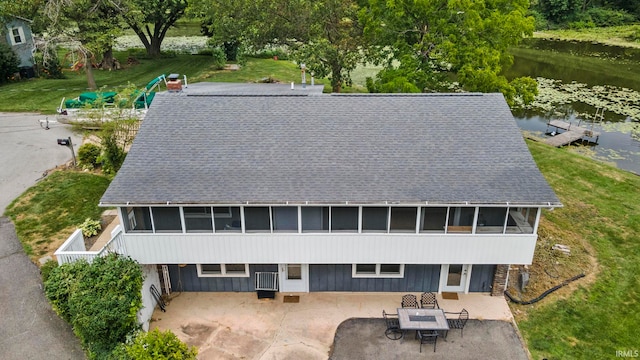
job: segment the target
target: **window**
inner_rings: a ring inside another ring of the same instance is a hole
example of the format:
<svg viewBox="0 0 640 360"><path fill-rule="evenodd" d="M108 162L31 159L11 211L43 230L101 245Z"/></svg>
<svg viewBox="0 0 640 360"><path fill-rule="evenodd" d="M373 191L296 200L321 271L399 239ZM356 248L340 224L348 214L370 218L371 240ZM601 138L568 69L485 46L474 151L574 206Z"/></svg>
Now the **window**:
<svg viewBox="0 0 640 360"><path fill-rule="evenodd" d="M150 212L148 207L127 207L121 208L123 219L126 219L124 225L126 232L150 232L153 230L151 220Z"/></svg>
<svg viewBox="0 0 640 360"><path fill-rule="evenodd" d="M217 232L241 232L241 222L240 207L213 207L215 230Z"/></svg>
<svg viewBox="0 0 640 360"><path fill-rule="evenodd" d="M245 232L271 232L270 215L269 207L244 207L245 223Z"/></svg>
<svg viewBox="0 0 640 360"><path fill-rule="evenodd" d="M302 232L328 232L329 228L329 207L301 207L302 225Z"/></svg>
<svg viewBox="0 0 640 360"><path fill-rule="evenodd" d="M273 228L274 232L297 232L298 228L298 207L272 207L273 224Z"/></svg>
<svg viewBox="0 0 640 360"><path fill-rule="evenodd" d="M447 207L421 207L421 223L420 232L444 232L446 222L447 212Z"/></svg>
<svg viewBox="0 0 640 360"><path fill-rule="evenodd" d="M342 232L358 232L358 207L331 207L331 231Z"/></svg>
<svg viewBox="0 0 640 360"><path fill-rule="evenodd" d="M505 207L480 207L478 213L478 217L476 225L476 233L503 233L506 218L507 208Z"/></svg>
<svg viewBox="0 0 640 360"><path fill-rule="evenodd" d="M539 208L509 208L508 213L509 214L507 222L507 233L522 233L531 234L533 233L536 219Z"/></svg>
<svg viewBox="0 0 640 360"><path fill-rule="evenodd" d="M388 207L362 207L362 232L387 232L388 212Z"/></svg>
<svg viewBox="0 0 640 360"><path fill-rule="evenodd" d="M390 232L410 232L415 233L416 227L417 208L413 207L391 207L391 213Z"/></svg>
<svg viewBox="0 0 640 360"><path fill-rule="evenodd" d="M404 264L354 264L352 267L352 277L357 278L402 278L404 275Z"/></svg>
<svg viewBox="0 0 640 360"><path fill-rule="evenodd" d="M248 264L197 264L197 272L199 277L249 277L249 268Z"/></svg>
<svg viewBox="0 0 640 360"><path fill-rule="evenodd" d="M25 38L24 34L23 29L22 27L15 27L10 29L11 33L11 41L12 45L17 45L21 44L25 42Z"/></svg>
<svg viewBox="0 0 640 360"><path fill-rule="evenodd" d="M213 232L212 211L212 207L184 207L183 209L184 215L186 232Z"/></svg>
<svg viewBox="0 0 640 360"><path fill-rule="evenodd" d="M452 207L449 212L449 216L447 230L448 233L471 233L472 231L473 222L475 211L475 207Z"/></svg>
<svg viewBox="0 0 640 360"><path fill-rule="evenodd" d="M151 210L155 232L182 232L182 228L179 207L152 207Z"/></svg>
<svg viewBox="0 0 640 360"><path fill-rule="evenodd" d="M301 280L302 278L302 265L300 264L287 264L287 270L286 272L287 280Z"/></svg>

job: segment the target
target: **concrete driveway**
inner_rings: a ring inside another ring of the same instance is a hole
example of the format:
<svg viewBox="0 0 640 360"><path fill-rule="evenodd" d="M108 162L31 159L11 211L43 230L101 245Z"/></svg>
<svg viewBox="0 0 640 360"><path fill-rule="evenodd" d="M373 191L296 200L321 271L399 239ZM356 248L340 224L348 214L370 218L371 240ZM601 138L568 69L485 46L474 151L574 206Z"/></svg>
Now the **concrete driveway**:
<svg viewBox="0 0 640 360"><path fill-rule="evenodd" d="M6 360L39 359L86 359L77 339L71 330L70 326L56 315L43 294L41 278L38 269L24 253L15 232L15 228L8 218L0 216L0 359ZM46 117L34 114L0 113L0 213L4 213L6 206L28 188L35 184L45 171L71 160L71 153L68 148L57 145L57 138L66 138L70 136L75 144L80 144L80 138L72 134L68 126L50 124L50 130L42 129L38 121Z"/></svg>

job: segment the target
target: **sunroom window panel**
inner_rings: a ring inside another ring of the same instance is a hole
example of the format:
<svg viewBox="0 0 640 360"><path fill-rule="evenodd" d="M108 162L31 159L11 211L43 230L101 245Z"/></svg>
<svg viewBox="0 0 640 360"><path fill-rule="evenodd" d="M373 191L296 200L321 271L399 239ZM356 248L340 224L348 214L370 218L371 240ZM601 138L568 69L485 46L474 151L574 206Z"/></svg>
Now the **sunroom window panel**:
<svg viewBox="0 0 640 360"><path fill-rule="evenodd" d="M388 216L388 207L362 207L362 232L386 232L387 228Z"/></svg>
<svg viewBox="0 0 640 360"><path fill-rule="evenodd" d="M507 207L480 207L478 213L478 217L476 227L476 233L503 233L506 217Z"/></svg>
<svg viewBox="0 0 640 360"><path fill-rule="evenodd" d="M212 207L185 207L183 208L185 223L185 227L187 232L213 232L212 211Z"/></svg>
<svg viewBox="0 0 640 360"><path fill-rule="evenodd" d="M272 207L273 219L273 227L274 231L283 232L297 232L298 228L298 214L297 207L288 207Z"/></svg>
<svg viewBox="0 0 640 360"><path fill-rule="evenodd" d="M342 232L357 232L358 228L358 207L331 207L331 231Z"/></svg>
<svg viewBox="0 0 640 360"><path fill-rule="evenodd" d="M269 207L244 207L245 221L245 230L248 232L270 232L271 230L270 220Z"/></svg>
<svg viewBox="0 0 640 360"><path fill-rule="evenodd" d="M241 232L241 224L240 207L213 207L214 218L215 228L216 232Z"/></svg>
<svg viewBox="0 0 640 360"><path fill-rule="evenodd" d="M416 232L416 224L417 208L413 207L391 207L391 215L390 232Z"/></svg>
<svg viewBox="0 0 640 360"><path fill-rule="evenodd" d="M421 232L444 232L446 223L447 209L446 207L421 207L421 213L422 221L420 229Z"/></svg>
<svg viewBox="0 0 640 360"><path fill-rule="evenodd" d="M150 212L148 207L127 207L122 209L122 215L124 220L124 224L126 232L150 232L153 230L152 225Z"/></svg>
<svg viewBox="0 0 640 360"><path fill-rule="evenodd" d="M182 228L179 207L152 207L151 212L153 217L153 221L154 227L156 232L182 232Z"/></svg>
<svg viewBox="0 0 640 360"><path fill-rule="evenodd" d="M507 233L533 233L535 223L535 219L537 214L538 208L509 208L509 214L507 224Z"/></svg>
<svg viewBox="0 0 640 360"><path fill-rule="evenodd" d="M302 226L302 232L328 232L329 228L329 207L305 207L307 206L301 208Z"/></svg>
<svg viewBox="0 0 640 360"><path fill-rule="evenodd" d="M449 233L471 233L475 211L475 207L451 207L450 210L447 231Z"/></svg>

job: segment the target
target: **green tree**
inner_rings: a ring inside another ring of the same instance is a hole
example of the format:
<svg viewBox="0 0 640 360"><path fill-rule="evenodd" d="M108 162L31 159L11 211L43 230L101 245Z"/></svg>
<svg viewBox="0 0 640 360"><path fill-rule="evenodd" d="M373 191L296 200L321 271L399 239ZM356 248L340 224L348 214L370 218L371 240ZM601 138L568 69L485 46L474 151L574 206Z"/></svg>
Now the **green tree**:
<svg viewBox="0 0 640 360"><path fill-rule="evenodd" d="M97 88L93 72L93 66L95 62L95 54L109 53L117 35L121 33L122 28L119 22L119 17L115 16L114 3L110 0L46 0L45 13L50 21L47 29L49 42L57 43L68 42L74 44L75 50L81 55L87 77L88 88L93 90ZM45 46L44 49L50 49L50 46Z"/></svg>
<svg viewBox="0 0 640 360"><path fill-rule="evenodd" d="M73 329L91 358L107 358L111 352L131 334L138 329L137 313L142 307L142 289L143 275L139 264L130 258L114 254L98 257L90 264L83 260L53 268L45 282L45 294L52 304L55 311L72 325Z"/></svg>
<svg viewBox="0 0 640 360"><path fill-rule="evenodd" d="M585 3L581 0L539 0L538 6L547 19L556 23L556 24L568 21L578 13L584 10Z"/></svg>
<svg viewBox="0 0 640 360"><path fill-rule="evenodd" d="M180 19L185 13L188 4L187 0L111 0L117 3L117 8L129 26L141 40L149 56L156 57L160 55L161 44L164 39L169 28L175 25L176 21Z"/></svg>
<svg viewBox="0 0 640 360"><path fill-rule="evenodd" d="M201 0L194 3L191 11L205 18L206 32L214 38L221 47L230 44L249 46L258 50L268 45L278 45L287 47L292 52L292 58L300 64L304 63L308 72L318 77L330 77L333 92L341 91L342 86L350 84L350 74L357 64L364 61L366 52L366 44L363 37L363 29L358 17L359 7L355 0L320 0L316 1L300 0L262 0L254 1L242 0L238 1L224 0Z"/></svg>
<svg viewBox="0 0 640 360"><path fill-rule="evenodd" d="M527 101L535 95L536 88L534 79L525 78L509 82L500 72L512 64L512 57L508 52L509 47L517 45L524 37L532 34L534 19L524 16L529 6L528 0L369 0L368 6L362 10L360 15L365 27L366 38L378 47L378 59L382 59L385 68L376 78L369 81L371 91L407 88L410 83L422 92L447 91L458 88L468 91L493 92L502 92L509 104L513 105L520 101Z"/></svg>
<svg viewBox="0 0 640 360"><path fill-rule="evenodd" d="M16 55L9 46L1 42L0 43L0 84L5 82L9 80L15 73L19 71L19 61Z"/></svg>

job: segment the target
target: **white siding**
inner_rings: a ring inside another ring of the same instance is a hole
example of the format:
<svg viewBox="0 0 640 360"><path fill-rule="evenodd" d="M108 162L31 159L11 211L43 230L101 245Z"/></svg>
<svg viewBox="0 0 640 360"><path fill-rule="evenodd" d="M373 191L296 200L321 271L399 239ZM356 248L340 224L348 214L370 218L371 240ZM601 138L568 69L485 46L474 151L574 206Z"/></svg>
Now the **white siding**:
<svg viewBox="0 0 640 360"><path fill-rule="evenodd" d="M304 263L308 264L393 263L417 264L530 264L533 257L537 235L533 234L503 235L436 234L308 234L153 234L131 234L125 234L126 248L129 256L144 264L230 263Z"/></svg>
<svg viewBox="0 0 640 360"><path fill-rule="evenodd" d="M143 308L139 311L137 315L139 323L141 324L144 331L148 331L149 329L150 321L154 310L157 303L150 291L151 284L155 286L161 292L160 282L157 270L156 269L156 265L142 265L144 280L142 287L142 296Z"/></svg>

